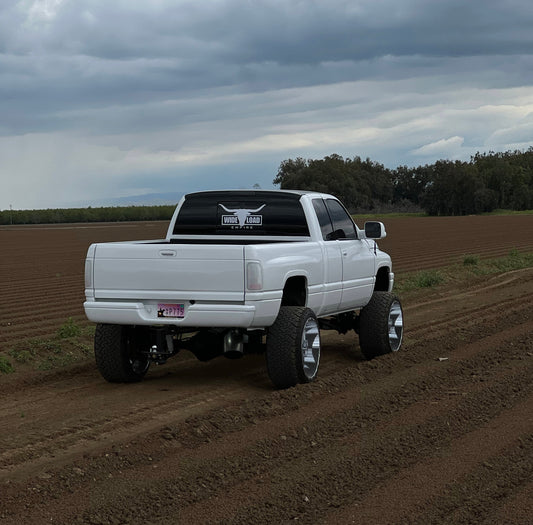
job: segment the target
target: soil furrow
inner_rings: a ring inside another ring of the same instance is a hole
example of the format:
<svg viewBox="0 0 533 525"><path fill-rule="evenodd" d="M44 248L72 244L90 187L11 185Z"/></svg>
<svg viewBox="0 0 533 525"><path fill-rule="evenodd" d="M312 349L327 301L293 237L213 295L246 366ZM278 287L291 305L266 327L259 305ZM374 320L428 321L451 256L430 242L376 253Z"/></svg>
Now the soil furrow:
<svg viewBox="0 0 533 525"><path fill-rule="evenodd" d="M425 523L529 524L532 512L533 432L533 269L525 269L491 277L473 276L469 284L452 279L436 289L409 291L404 299L405 336L402 351L368 361L364 360L353 332L341 336L324 332L320 372L316 382L283 391L273 391L265 370L264 356L248 356L235 362L222 358L201 364L189 353L180 354L163 367L153 367L142 384L109 385L98 375L93 360L47 372L23 371L0 376L0 520L3 524L52 522L61 524L288 523ZM0 228L3 249L0 270L5 286L0 287L0 353L10 359L6 349L27 338L54 335L70 315L83 327L83 269L86 250L91 242L162 237L167 224L126 224ZM402 218L386 220L388 237L378 244L392 255L395 273L435 268L451 262L461 264L465 253L485 257L508 254L511 249L533 251L533 216L505 217ZM39 256L35 262L23 258L29 242Z"/></svg>
<svg viewBox="0 0 533 525"><path fill-rule="evenodd" d="M307 423L301 437L298 432L301 428L288 428L286 433L254 443L245 453L211 459L207 465L203 459L188 458L186 450L181 452L175 466L181 474L168 476L168 466L164 458L156 458L158 469L163 462L167 468L150 482L151 489L132 490L135 500L141 502L154 497L162 516L162 523L171 523L172 510L183 523L208 517L211 523L280 523L295 519L305 523L315 523L324 515L325 510L361 498L380 481L395 475L402 469L442 449L478 425L477 417L485 423L497 416L504 407L497 400L508 392L509 384L495 384L490 390L465 401L448 414L452 424L444 418L431 418L423 423L376 434L367 428L361 429L361 421L350 411L321 418ZM88 510L78 522L93 523L103 513L115 514L118 508L123 509L126 503L113 501L110 508L105 498L99 501L99 509ZM212 504L218 496L221 501L239 495L239 502L230 507L218 506L218 516L213 513ZM150 516L140 510L138 515L126 514L126 521L137 524L157 516ZM512 377L519 384L530 383L529 374Z"/></svg>
<svg viewBox="0 0 533 525"><path fill-rule="evenodd" d="M532 439L533 423L529 410L530 398L493 419L485 427L473 431L454 441L449 447L437 450L437 454L425 461L399 471L398 475L379 484L361 502L336 512L330 512L323 523L358 523L379 522L384 524L405 523L427 524L432 523L467 523L478 522L480 518L480 503L486 504L480 493L488 491L487 486L479 487L479 479L491 478L490 471L505 475L507 497L511 497L527 480L532 471L533 447ZM462 506L469 511L461 519L453 514L458 499L471 499ZM487 431L499 437L487 443L483 439ZM497 499L501 503L505 502L501 494ZM477 499L476 506L471 505L473 499ZM521 465L513 472L514 464Z"/></svg>
<svg viewBox="0 0 533 525"><path fill-rule="evenodd" d="M278 455L276 450L285 448L287 440L298 448L298 456L302 455L306 447L313 455L315 448L327 450L333 440L337 441L339 447L352 446L346 444L347 437L352 441L354 431L359 432L359 440L368 440L372 441L372 437L364 438L368 435L372 436L377 431L379 435L386 433L382 426L390 417L394 407L383 410L383 403L390 398L390 392L383 391L378 380L367 384L369 391L361 399L357 407L336 413L334 417L330 417L331 410L326 410L326 408L313 405L313 410L317 415L315 420L309 420L305 413L310 411L297 408L302 414L301 420L295 419L294 414L279 416L289 427L282 430L283 434L280 438L279 434L265 441L265 436L259 432L260 441L252 446L261 450L260 457L268 459ZM216 472L222 467L217 463L216 457L209 458L201 448L212 442L211 450L220 452L216 437L209 432L213 427L209 425L205 426L208 420L213 422L213 418L200 418L187 420L187 426L198 430L193 430L193 434L200 437L200 448L193 448L194 457L206 458L210 465L203 464L201 469L205 477L210 478L210 471L211 467L213 479L217 480ZM414 392L418 392L419 399L426 399L431 396L431 389L427 387L429 383L439 391L443 388L451 388L456 389L462 386L457 384L457 376L454 372L446 375L453 378L453 385L442 386L440 382L435 380L437 378L420 378L418 385L410 384L410 391L402 390L407 400L413 400ZM235 456L235 450L231 456L228 449L223 455L224 459L230 458L238 463L238 458L250 456L249 452L239 450ZM500 387L498 382L494 387L486 378L485 383L491 395L490 406L494 405L491 400L494 396L494 390ZM521 384L515 375L516 369L512 373L512 380L499 381L503 384ZM192 444L187 439L188 435L182 435L178 429L175 433L186 441L181 442L181 447ZM238 416L229 414L230 426L234 420L250 420L242 415ZM184 450L180 447L176 467L177 471L184 456ZM454 418L464 423L475 419L466 414L459 418ZM159 463L163 463L172 470L172 463L169 464L169 460L164 458L158 458ZM345 399L348 406L353 405L354 401L347 391ZM291 407L289 392L280 394L280 399L287 398L288 406ZM235 441L226 434L227 430L221 429L222 438L228 437L230 443ZM304 439L308 446L302 446L297 438L299 434ZM465 373L462 380L466 386L469 382L469 374ZM281 456L282 464L288 459L292 460L293 455L288 453L289 457ZM521 350L517 349L513 357L516 361L521 355ZM501 368L499 363L493 363L493 367L496 372ZM456 413L463 413L465 409L454 406ZM257 464L255 463L250 466L252 473L257 469ZM271 418L267 416L265 423L268 427L271 423ZM415 422L412 426L416 428L420 427L420 422ZM440 421L444 420L442 416L431 418ZM156 459L157 451L146 451L153 454ZM274 467L270 466L265 470L260 471L264 472L269 471ZM239 464L239 471L245 469L243 465ZM417 377L418 373L412 372L413 379ZM394 425L388 432L395 432ZM161 493L162 489L158 488L155 493ZM167 428L164 432L173 435ZM203 477L201 483L206 484L206 480ZM480 366L480 370L486 369L486 366ZM331 434L331 429L335 429L334 435ZM529 374L524 375L530 381ZM87 469L87 476L92 475ZM303 431L299 425L304 425ZM197 428L195 421L200 424ZM336 398L335 393L330 396ZM401 402L394 405L401 406ZM227 472L227 465L223 471ZM441 370L437 375L443 374ZM453 413L450 417L451 418L455 417ZM461 403L466 404L465 399ZM258 423L250 423L254 426ZM249 441L249 437L243 442ZM249 483L248 477L245 483ZM195 476L200 475L197 471ZM282 436L286 434L285 440ZM405 381L401 380L400 385ZM335 419L340 420L335 423ZM202 420L204 426L202 430ZM481 392L480 396L485 395ZM263 485L262 481L258 484Z"/></svg>

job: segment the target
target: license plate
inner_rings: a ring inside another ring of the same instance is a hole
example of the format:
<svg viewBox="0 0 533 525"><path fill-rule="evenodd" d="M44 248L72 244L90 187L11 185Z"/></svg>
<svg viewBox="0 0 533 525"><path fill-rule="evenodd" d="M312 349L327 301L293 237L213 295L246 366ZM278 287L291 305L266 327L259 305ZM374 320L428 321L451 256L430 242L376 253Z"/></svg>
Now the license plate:
<svg viewBox="0 0 533 525"><path fill-rule="evenodd" d="M184 304L164 304L158 303L158 318L183 318L185 315Z"/></svg>

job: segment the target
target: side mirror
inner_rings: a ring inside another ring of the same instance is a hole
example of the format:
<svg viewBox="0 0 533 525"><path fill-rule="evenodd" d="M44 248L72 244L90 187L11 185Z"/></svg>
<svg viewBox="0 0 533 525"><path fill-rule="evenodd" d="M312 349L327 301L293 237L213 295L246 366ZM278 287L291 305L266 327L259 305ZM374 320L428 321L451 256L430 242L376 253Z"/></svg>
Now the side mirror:
<svg viewBox="0 0 533 525"><path fill-rule="evenodd" d="M385 238L387 234L386 235L385 225L381 222L373 221L369 221L364 224L364 229L366 238L373 239L378 239Z"/></svg>

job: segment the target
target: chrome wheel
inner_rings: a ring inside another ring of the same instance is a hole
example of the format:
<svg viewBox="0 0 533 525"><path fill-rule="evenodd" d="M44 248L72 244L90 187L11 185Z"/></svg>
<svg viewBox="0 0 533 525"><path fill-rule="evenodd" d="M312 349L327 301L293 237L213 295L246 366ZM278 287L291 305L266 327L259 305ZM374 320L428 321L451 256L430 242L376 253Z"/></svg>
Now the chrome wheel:
<svg viewBox="0 0 533 525"><path fill-rule="evenodd" d="M388 328L389 340L391 351L395 352L398 351L401 345L403 334L403 318L402 309L399 301L395 300L391 305L388 318Z"/></svg>
<svg viewBox="0 0 533 525"><path fill-rule="evenodd" d="M309 317L306 322L302 333L301 346L303 368L303 372L306 378L310 380L314 378L318 370L320 357L320 334L318 324L315 318Z"/></svg>
<svg viewBox="0 0 533 525"><path fill-rule="evenodd" d="M313 311L307 307L291 306L282 306L274 323L268 330L266 345L266 357L268 374L274 385L278 388L289 388L301 383L308 383L314 380L318 373L320 357L320 337L318 321Z"/></svg>
<svg viewBox="0 0 533 525"><path fill-rule="evenodd" d="M372 296L368 304L362 309L359 319L359 337L360 347L363 354L368 360L391 352L395 352L399 351L401 346L404 328L403 312L399 298L395 295L389 292L377 291Z"/></svg>

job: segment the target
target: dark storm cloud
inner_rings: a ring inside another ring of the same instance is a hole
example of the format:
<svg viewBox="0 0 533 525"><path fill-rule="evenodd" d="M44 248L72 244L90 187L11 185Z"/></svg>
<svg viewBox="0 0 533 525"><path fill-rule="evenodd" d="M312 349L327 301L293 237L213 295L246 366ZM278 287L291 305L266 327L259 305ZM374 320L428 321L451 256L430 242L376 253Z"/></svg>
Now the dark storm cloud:
<svg viewBox="0 0 533 525"><path fill-rule="evenodd" d="M315 1L286 2L278 1L136 2L78 1L8 2L1 12L0 27L2 94L11 88L34 93L48 103L58 100L67 105L77 98L86 104L108 97L110 101L151 99L190 91L237 85L266 89L315 84L318 80L315 67L330 63L346 63L329 79L322 68L322 82L358 79L369 72L366 63L388 57L450 57L529 54L533 46L533 10L529 2L463 1L375 1L371 2Z"/></svg>
<svg viewBox="0 0 533 525"><path fill-rule="evenodd" d="M36 10L24 21L14 2L8 13L16 13L15 24L27 22L28 34L10 38L12 51L24 53L36 47L52 53L80 54L103 59L161 58L202 59L223 60L229 63L244 63L268 61L296 63L317 63L326 61L370 59L389 54L400 55L460 56L486 54L518 54L531 51L533 9L528 1L476 1L452 0L431 2L425 1L313 1L286 2L271 0L244 1L240 0L193 2L111 2L78 0L74 2L62 2L55 15L42 15L40 20ZM4 31L16 33L18 28L7 22ZM41 26L37 33L30 28L36 21ZM54 2L42 2L53 11Z"/></svg>
<svg viewBox="0 0 533 525"><path fill-rule="evenodd" d="M378 160L397 164L425 154L468 155L471 149L502 140L522 141L530 129L531 102L526 94L533 81L533 4L526 0L489 1L367 0L360 1L286 0L3 0L0 6L0 152L5 166L35 179L60 176L70 180L73 170L83 171L85 178L111 172L117 189L126 178L155 172L162 181L168 172L194 164L198 174L220 161L251 163L254 156L275 167L287 155L379 154Z"/></svg>

